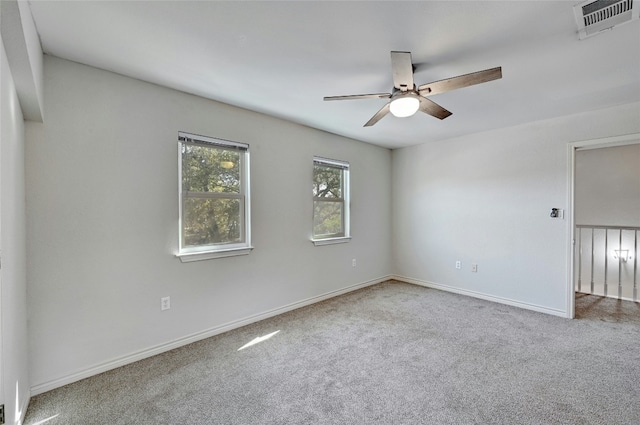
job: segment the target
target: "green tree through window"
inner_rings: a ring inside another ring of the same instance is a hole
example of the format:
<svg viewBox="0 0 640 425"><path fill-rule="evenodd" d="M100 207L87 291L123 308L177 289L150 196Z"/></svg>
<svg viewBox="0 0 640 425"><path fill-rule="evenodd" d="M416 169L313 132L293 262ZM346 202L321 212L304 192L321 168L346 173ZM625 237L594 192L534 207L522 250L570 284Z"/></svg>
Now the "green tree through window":
<svg viewBox="0 0 640 425"><path fill-rule="evenodd" d="M181 170L181 251L197 249L218 249L234 245L246 243L245 205L246 207L245 188L248 182L244 182L246 171L245 156L249 153L236 143L225 145L223 141L208 143L184 137L180 144Z"/></svg>
<svg viewBox="0 0 640 425"><path fill-rule="evenodd" d="M314 158L313 189L314 210L313 221L313 239L322 239L342 237L348 236L348 204L347 200L348 186L348 163L318 158Z"/></svg>

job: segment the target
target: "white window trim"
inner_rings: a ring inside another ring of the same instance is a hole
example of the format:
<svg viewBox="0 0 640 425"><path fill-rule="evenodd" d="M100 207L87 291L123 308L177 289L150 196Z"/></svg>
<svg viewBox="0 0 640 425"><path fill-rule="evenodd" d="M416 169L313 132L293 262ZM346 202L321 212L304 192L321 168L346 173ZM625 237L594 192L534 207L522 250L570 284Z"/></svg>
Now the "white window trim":
<svg viewBox="0 0 640 425"><path fill-rule="evenodd" d="M311 239L311 242L316 246L320 246L336 244L345 243L349 242L352 239L351 236L346 236L342 237L331 238L321 239Z"/></svg>
<svg viewBox="0 0 640 425"><path fill-rule="evenodd" d="M184 263L205 260L212 259L230 257L235 256L248 255L254 247L249 246L249 247L236 248L232 248L217 250L179 253L175 255Z"/></svg>
<svg viewBox="0 0 640 425"><path fill-rule="evenodd" d="M313 161L314 168L316 164L329 166L343 169L343 181L344 217L344 235L338 236L337 237L333 236L324 238L313 238L313 228L312 231L311 242L316 246L322 246L349 242L352 238L350 232L350 171L349 162L345 161L337 160L314 156Z"/></svg>
<svg viewBox="0 0 640 425"><path fill-rule="evenodd" d="M247 144L183 132L179 131L178 136L178 194L179 216L178 252L174 255L184 263L204 260L245 255L249 254L253 248L251 244L250 189L250 164L249 145ZM182 206L183 202L182 179L182 142L201 144L209 146L237 148L245 152L241 164L241 192L244 198L244 208L242 212L244 241L240 243L235 243L192 247L182 248L182 219L183 215Z"/></svg>

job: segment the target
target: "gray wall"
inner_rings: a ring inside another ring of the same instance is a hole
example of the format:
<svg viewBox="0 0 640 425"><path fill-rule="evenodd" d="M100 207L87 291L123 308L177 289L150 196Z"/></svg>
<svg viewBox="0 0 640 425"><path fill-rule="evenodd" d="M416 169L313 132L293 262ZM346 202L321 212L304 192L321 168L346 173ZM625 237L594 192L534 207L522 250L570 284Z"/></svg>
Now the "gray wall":
<svg viewBox="0 0 640 425"><path fill-rule="evenodd" d="M5 52L4 43L0 39L0 84L0 217L0 249L2 253L2 267L0 271L0 364L2 379L0 383L0 398L5 404L6 414L5 423L10 424L18 423L25 411L29 400L29 385L27 323L27 293L25 231L24 127L23 118L16 90Z"/></svg>
<svg viewBox="0 0 640 425"><path fill-rule="evenodd" d="M577 224L632 226L640 227L640 139L638 143L630 145L577 151L575 158L575 219Z"/></svg>
<svg viewBox="0 0 640 425"><path fill-rule="evenodd" d="M568 144L572 142L640 132L640 103L623 106L426 144L393 151L393 247L395 273L416 283L442 287L451 290L559 315L567 315L568 273L568 220L553 220L549 218L550 208L568 209ZM478 263L478 273L471 273L471 263ZM456 260L463 262L460 271L455 268Z"/></svg>
<svg viewBox="0 0 640 425"><path fill-rule="evenodd" d="M45 56L45 123L27 123L27 224L30 324L30 368L34 394L190 340L193 335L203 336L317 297L357 285L377 282L391 274L390 230L391 226L391 152L384 149L64 60ZM252 233L254 249L250 255L182 264L175 256L178 240L177 134L179 130L248 143L251 151ZM311 178L314 155L351 162L351 243L316 247L310 241L312 218ZM171 310L160 311L160 297L171 296Z"/></svg>

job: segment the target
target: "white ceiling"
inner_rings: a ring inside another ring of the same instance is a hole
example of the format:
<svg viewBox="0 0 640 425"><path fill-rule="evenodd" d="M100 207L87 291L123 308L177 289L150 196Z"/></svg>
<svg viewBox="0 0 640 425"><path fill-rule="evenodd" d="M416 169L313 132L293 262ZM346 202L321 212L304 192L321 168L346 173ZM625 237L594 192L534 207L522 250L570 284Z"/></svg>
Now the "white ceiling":
<svg viewBox="0 0 640 425"><path fill-rule="evenodd" d="M300 1L296 2L142 1L28 1L45 53L107 70L389 148L409 146L539 120L640 101L640 21L634 21L582 41L578 39L572 1L490 1L354 2ZM409 118L385 117L373 127L362 127L387 99L378 99L323 102L323 96L387 92L393 87L389 56L391 50L410 51L417 68L414 82L421 84L502 65L503 79L433 96L433 100L454 113L443 121L421 113Z"/></svg>

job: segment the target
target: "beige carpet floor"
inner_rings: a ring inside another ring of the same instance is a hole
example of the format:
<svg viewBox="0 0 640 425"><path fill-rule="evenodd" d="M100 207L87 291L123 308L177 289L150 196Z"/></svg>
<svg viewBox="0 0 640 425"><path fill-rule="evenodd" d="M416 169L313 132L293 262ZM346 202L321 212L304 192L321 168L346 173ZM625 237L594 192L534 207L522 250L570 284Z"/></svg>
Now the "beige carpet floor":
<svg viewBox="0 0 640 425"><path fill-rule="evenodd" d="M26 425L153 424L500 424L510 425L575 424L631 425L640 423L640 305L585 295L577 295L577 320L569 320L422 287L389 281L231 331L34 397L27 412ZM246 343L271 333L272 337L239 351Z"/></svg>

